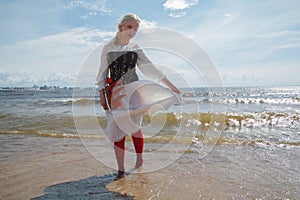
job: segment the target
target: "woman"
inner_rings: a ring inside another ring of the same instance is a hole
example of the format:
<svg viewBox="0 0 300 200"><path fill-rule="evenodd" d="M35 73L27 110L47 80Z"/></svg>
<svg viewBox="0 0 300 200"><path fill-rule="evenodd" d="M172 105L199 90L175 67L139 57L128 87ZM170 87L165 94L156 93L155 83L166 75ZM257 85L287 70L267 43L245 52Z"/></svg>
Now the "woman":
<svg viewBox="0 0 300 200"><path fill-rule="evenodd" d="M160 70L156 68L146 55L139 45L130 40L134 37L139 28L140 20L135 14L127 14L122 19L118 26L118 31L115 37L110 41L104 45L101 56L101 64L97 78L97 82L99 86L100 97L100 101L106 112L108 125L107 126L106 134L110 141L114 143L115 154L118 166L118 174L116 179L124 177L125 169L124 165L125 151L125 138L126 134L131 134L136 154L136 161L135 168L141 167L143 163L143 154L144 140L141 128L142 117L149 109L158 104L165 110L175 103L180 92L180 90L172 84ZM144 80L139 80L135 70L137 65L141 72L149 78L158 82L162 82L168 89L152 81ZM104 89L107 85L112 92L111 101L109 98L108 91Z"/></svg>

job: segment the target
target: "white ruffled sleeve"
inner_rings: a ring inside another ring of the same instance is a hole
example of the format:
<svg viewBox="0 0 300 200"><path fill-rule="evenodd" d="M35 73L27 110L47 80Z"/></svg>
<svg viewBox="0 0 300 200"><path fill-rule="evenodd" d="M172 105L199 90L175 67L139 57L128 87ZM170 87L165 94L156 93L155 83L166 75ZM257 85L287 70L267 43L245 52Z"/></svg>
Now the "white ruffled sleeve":
<svg viewBox="0 0 300 200"><path fill-rule="evenodd" d="M105 72L107 68L108 64L107 59L108 48L108 44L107 44L103 47L102 51L101 56L100 60L101 58L99 70L96 78L96 86L97 84L99 89L103 89L105 86L105 74L106 74Z"/></svg>
<svg viewBox="0 0 300 200"><path fill-rule="evenodd" d="M159 69L158 69L148 57L143 49L136 44L136 52L138 55L137 64L141 72L147 77L155 81L160 82L166 75Z"/></svg>

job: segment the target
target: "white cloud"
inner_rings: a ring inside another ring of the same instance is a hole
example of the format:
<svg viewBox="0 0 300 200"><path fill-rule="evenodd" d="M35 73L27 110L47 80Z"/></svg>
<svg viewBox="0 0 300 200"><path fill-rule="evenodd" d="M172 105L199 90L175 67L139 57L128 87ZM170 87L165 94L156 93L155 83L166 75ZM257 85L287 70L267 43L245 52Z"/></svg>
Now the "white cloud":
<svg viewBox="0 0 300 200"><path fill-rule="evenodd" d="M286 4L282 4L271 1L264 1L264 3L253 3L237 2L233 4L225 2L221 4L216 4L209 10L203 10L193 16L202 20L189 30L195 37L193 38L204 47L220 72L226 78L225 84L236 85L244 84L258 85L299 84L299 77L293 74L299 74L299 58L297 53L300 49L299 30L299 20L300 14L296 9L298 2L291 2ZM244 72L249 72L249 76L243 78ZM231 76L227 75L229 71L233 74ZM256 79L250 79L253 75Z"/></svg>
<svg viewBox="0 0 300 200"><path fill-rule="evenodd" d="M294 49L292 48L296 49L300 49L300 42L296 42L298 43L289 43L276 47L279 49Z"/></svg>
<svg viewBox="0 0 300 200"><path fill-rule="evenodd" d="M276 51L285 48L295 48L299 47L299 36L300 34L298 30L299 25L299 21L290 19L296 19L300 17L300 13L295 11L296 4L276 4L272 1L267 1L259 5L259 9L254 9L258 4L247 4L238 2L234 4L223 3L215 6L212 11L203 11L199 16L202 20L191 32L197 36L197 40L205 47L210 55L219 63L223 66L233 66L231 65L240 66L246 64L259 62L265 60L274 55ZM276 13L270 13L270 10L276 10ZM225 15L230 12L230 17ZM268 13L264 12L268 9ZM270 62L274 62L273 58Z"/></svg>
<svg viewBox="0 0 300 200"><path fill-rule="evenodd" d="M177 13L174 12L172 13L170 13L169 16L171 17L178 18L182 17L186 15L186 12L175 12Z"/></svg>
<svg viewBox="0 0 300 200"><path fill-rule="evenodd" d="M270 38L287 37L291 37L295 36L299 37L300 35L300 31L290 30L286 30L282 31L276 31L260 34L255 35L254 37L257 38L265 38L270 39Z"/></svg>
<svg viewBox="0 0 300 200"><path fill-rule="evenodd" d="M20 72L6 71L8 72L0 72L0 87L15 87L19 86L26 87L31 87L35 85L40 86L48 85L49 86L74 86L75 78L76 77L65 74L59 73L54 73L44 78L38 77L26 71Z"/></svg>
<svg viewBox="0 0 300 200"><path fill-rule="evenodd" d="M198 2L198 0L167 0L163 5L164 9L172 11L169 15L170 17L179 18L184 16L188 13L186 11L182 11L188 8L197 4ZM178 12L173 12L176 11Z"/></svg>
<svg viewBox="0 0 300 200"><path fill-rule="evenodd" d="M222 79L224 86L233 86L237 85L242 86L257 86L261 84L262 83L259 77L255 76L255 75L239 73L237 74L228 73L224 73L222 76Z"/></svg>
<svg viewBox="0 0 300 200"><path fill-rule="evenodd" d="M111 15L112 11L111 9L108 9L106 5L107 1L105 0L89 1L91 0L73 0L64 8L68 9L72 9L79 8L83 9L87 12L85 15L81 16L81 18L86 19L93 16L99 15Z"/></svg>
<svg viewBox="0 0 300 200"><path fill-rule="evenodd" d="M154 21L141 20L140 27L140 28L144 29L142 28L156 28L157 27L157 23L158 22Z"/></svg>
<svg viewBox="0 0 300 200"><path fill-rule="evenodd" d="M28 85L28 84L33 85L30 83L36 82L37 79L31 74L30 74L26 72L19 72L15 73L11 72L0 72L0 85L3 86L13 86Z"/></svg>
<svg viewBox="0 0 300 200"><path fill-rule="evenodd" d="M165 9L173 11L178 10L182 10L190 7L198 3L198 0L167 0L163 5Z"/></svg>
<svg viewBox="0 0 300 200"><path fill-rule="evenodd" d="M11 71L16 72L20 71L31 72L36 77L40 77L44 79L54 72L72 75L76 75L87 55L104 41L112 37L116 33L112 32L102 31L98 29L76 28L63 33L43 37L33 40L29 40L8 46L2 46L0 49L0 66L2 72Z"/></svg>
<svg viewBox="0 0 300 200"><path fill-rule="evenodd" d="M47 78L48 79L43 80L39 80L40 83L43 84L55 86L55 85L62 86L74 86L74 85L76 78L76 77L66 74L58 73L54 73Z"/></svg>

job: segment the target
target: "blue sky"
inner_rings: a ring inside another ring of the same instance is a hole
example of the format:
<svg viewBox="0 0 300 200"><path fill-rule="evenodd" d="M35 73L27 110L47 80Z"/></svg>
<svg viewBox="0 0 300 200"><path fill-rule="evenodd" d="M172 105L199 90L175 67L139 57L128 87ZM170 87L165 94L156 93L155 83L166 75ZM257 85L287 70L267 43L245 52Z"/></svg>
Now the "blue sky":
<svg viewBox="0 0 300 200"><path fill-rule="evenodd" d="M76 77L83 62L90 52L98 46L105 40L110 39L115 33L119 19L126 13L136 13L142 20L142 27L151 27L164 28L180 32L201 45L215 64L225 86L254 86L300 85L300 21L300 0L187 0L101 0L42 0L2 0L0 4L0 86L27 86L48 84L65 86L71 86Z"/></svg>

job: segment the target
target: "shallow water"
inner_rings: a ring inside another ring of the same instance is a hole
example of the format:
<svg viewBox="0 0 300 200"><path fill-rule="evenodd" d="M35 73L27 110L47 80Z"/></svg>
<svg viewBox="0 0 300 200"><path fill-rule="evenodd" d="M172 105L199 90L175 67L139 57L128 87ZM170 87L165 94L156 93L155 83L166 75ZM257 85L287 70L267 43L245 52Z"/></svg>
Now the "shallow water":
<svg viewBox="0 0 300 200"><path fill-rule="evenodd" d="M177 198L202 199L299 199L299 184L300 176L299 170L300 156L300 87L286 87L225 88L225 90L209 90L204 88L184 89L183 100L166 112L151 116L144 116L143 128L145 139L145 164L143 170L138 173L131 174L122 181L107 183L106 187L111 191L137 197L137 199L172 199ZM113 151L106 142L103 134L106 124L104 113L100 106L94 88L81 90L74 96L71 90L49 91L0 91L0 138L1 198L13 196L14 190L7 191L7 187L22 179L16 189L24 192L24 197L30 193L30 186L25 181L28 177L32 178L42 185L39 189L49 186L50 182L40 180L32 170L48 170L56 166L64 157L65 161L61 168L71 163L80 165L81 161L76 162L76 156L84 152L88 154L97 162L106 167L104 171L114 171L116 167ZM135 157L130 138L128 138L127 147L126 166L128 170L132 168ZM62 181L71 179L66 177L52 179ZM21 194L15 199L23 199ZM72 154L80 149L79 154ZM49 176L44 178L52 180Z"/></svg>
<svg viewBox="0 0 300 200"><path fill-rule="evenodd" d="M154 154L149 154L152 145L147 143L145 147L145 164L144 168L131 174L127 174L126 178L113 182L114 175L110 174L115 171L106 167L94 157L90 156L79 139L73 138L55 138L31 136L23 137L8 135L1 135L1 147L6 147L1 150L1 199L28 199L42 195L31 196L39 189L41 193L45 188L46 195L44 199L62 198L67 199L80 192L83 199L96 199L107 198L108 191L121 195L131 196L136 199L180 199L184 198L195 199L298 199L300 190L299 185L300 147L281 147L250 145L246 146L234 145L216 145L206 158L199 159L197 153L191 152L184 152L179 159L160 169L145 173L149 166L154 167L160 163L166 152L158 151ZM133 164L129 152L133 150L128 140L127 163L129 171ZM91 140L90 145L97 146L101 140ZM114 157L110 155L110 162L115 165ZM104 152L96 152L101 156ZM90 194L98 194L97 198ZM103 181L106 186L100 186ZM85 176L88 171L90 175Z"/></svg>

